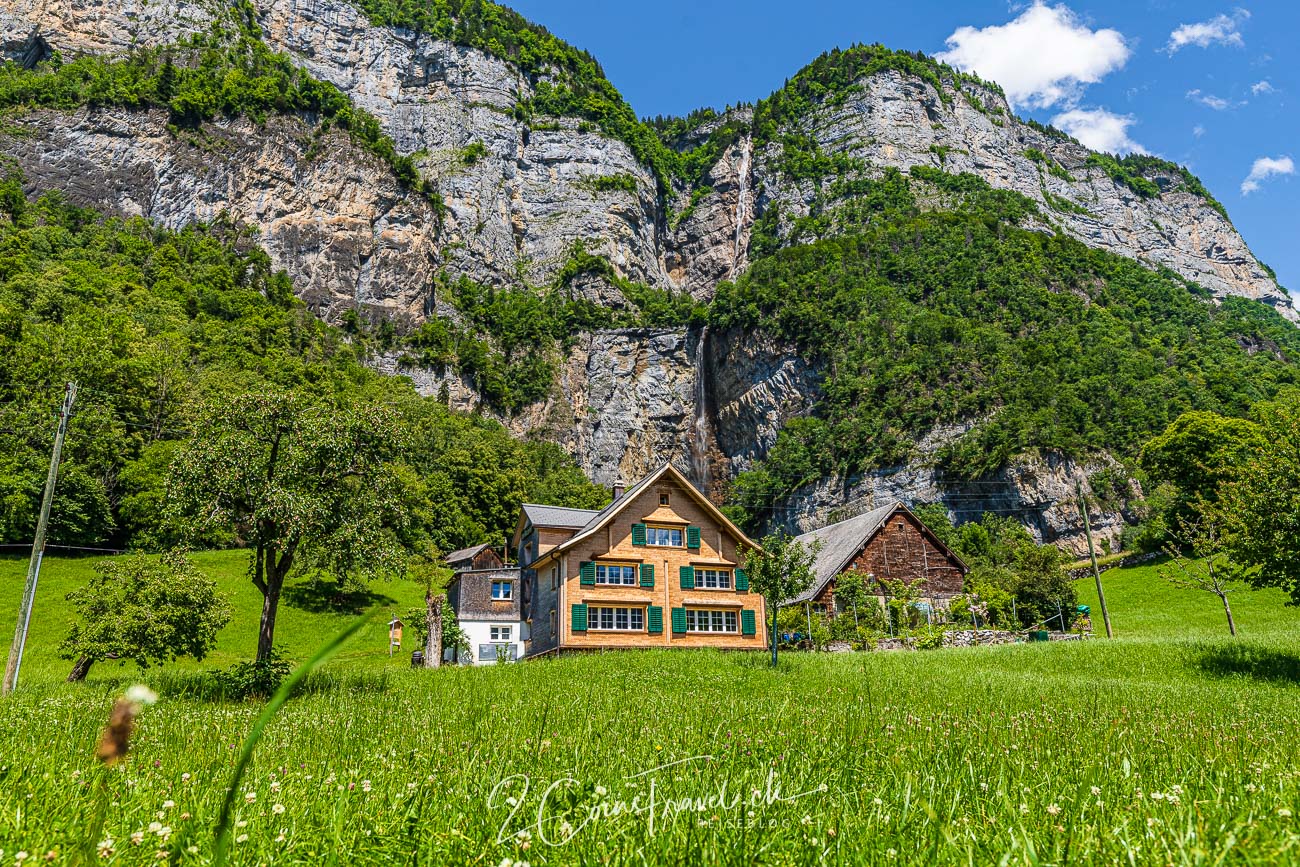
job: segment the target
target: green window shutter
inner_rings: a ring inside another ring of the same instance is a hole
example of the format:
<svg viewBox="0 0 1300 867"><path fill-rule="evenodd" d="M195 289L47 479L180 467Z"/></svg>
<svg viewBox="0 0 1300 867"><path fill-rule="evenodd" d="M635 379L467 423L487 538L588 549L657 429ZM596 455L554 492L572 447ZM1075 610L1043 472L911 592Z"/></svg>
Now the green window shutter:
<svg viewBox="0 0 1300 867"><path fill-rule="evenodd" d="M572 627L573 631L584 632L587 630L587 604L572 604Z"/></svg>
<svg viewBox="0 0 1300 867"><path fill-rule="evenodd" d="M691 550L699 550L701 546L701 531L700 527L694 526L688 526L686 529L686 534L687 548Z"/></svg>
<svg viewBox="0 0 1300 867"><path fill-rule="evenodd" d="M695 585L694 576L694 570L693 566L680 566L680 589L694 589Z"/></svg>
<svg viewBox="0 0 1300 867"><path fill-rule="evenodd" d="M661 634L663 631L663 612L661 606L648 606L646 620L648 633L655 634Z"/></svg>
<svg viewBox="0 0 1300 867"><path fill-rule="evenodd" d="M756 635L755 611L746 609L741 611L741 629L742 635L751 636Z"/></svg>
<svg viewBox="0 0 1300 867"><path fill-rule="evenodd" d="M643 563L640 567L640 586L644 588L652 588L655 586L654 565L650 563Z"/></svg>
<svg viewBox="0 0 1300 867"><path fill-rule="evenodd" d="M632 525L632 544L635 546L646 546L646 525L642 523L637 523Z"/></svg>
<svg viewBox="0 0 1300 867"><path fill-rule="evenodd" d="M742 569L736 569L734 573L734 583L736 591L749 591L749 581L746 571Z"/></svg>
<svg viewBox="0 0 1300 867"><path fill-rule="evenodd" d="M673 608L671 612L672 626L672 632L675 634L683 634L687 632L686 619L686 610L683 608Z"/></svg>
<svg viewBox="0 0 1300 867"><path fill-rule="evenodd" d="M580 585L595 585L596 581L596 564L591 561L583 561L580 566Z"/></svg>

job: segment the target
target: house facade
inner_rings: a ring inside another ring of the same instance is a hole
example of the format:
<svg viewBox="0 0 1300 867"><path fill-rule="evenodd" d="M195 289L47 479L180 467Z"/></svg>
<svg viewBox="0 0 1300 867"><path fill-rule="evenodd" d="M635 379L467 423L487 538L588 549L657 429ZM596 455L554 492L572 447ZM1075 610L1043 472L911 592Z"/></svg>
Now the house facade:
<svg viewBox="0 0 1300 867"><path fill-rule="evenodd" d="M525 617L529 622L528 657L574 650L664 647L710 647L726 649L762 649L766 643L764 599L751 591L739 554L740 546L757 547L675 468L667 463L625 491L616 489L614 502L601 511L563 509L529 504L524 507L515 537L529 597Z"/></svg>
<svg viewBox="0 0 1300 867"><path fill-rule="evenodd" d="M465 663L482 664L505 660L516 660L524 655L527 637L527 624L524 619L526 586L519 568L466 569L459 571L448 585L447 598L470 645L468 656L461 652L452 653L450 661Z"/></svg>
<svg viewBox="0 0 1300 867"><path fill-rule="evenodd" d="M883 604L887 594L885 582L900 581L909 586L922 580L920 597L932 609L946 607L954 597L962 593L967 567L922 521L900 503L894 503L796 537L804 545L821 544L813 566L814 581L806 591L788 602L805 603L832 616L837 612L834 596L837 577L847 572L857 572L867 578L865 585Z"/></svg>

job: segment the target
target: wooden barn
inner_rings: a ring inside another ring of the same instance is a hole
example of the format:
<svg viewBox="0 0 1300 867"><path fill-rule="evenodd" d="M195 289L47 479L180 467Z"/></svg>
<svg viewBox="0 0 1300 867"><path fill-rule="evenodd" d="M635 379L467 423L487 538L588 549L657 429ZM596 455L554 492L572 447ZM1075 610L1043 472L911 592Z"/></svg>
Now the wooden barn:
<svg viewBox="0 0 1300 867"><path fill-rule="evenodd" d="M447 564L457 573L466 571L498 569L505 568L505 564L500 554L487 543L451 552L444 558Z"/></svg>
<svg viewBox="0 0 1300 867"><path fill-rule="evenodd" d="M805 592L790 600L788 604L809 603L814 609L835 615L835 579L847 572L857 572L869 577L865 586L883 601L886 594L882 581L902 581L909 586L919 580L924 580L921 596L932 608L945 607L952 598L962 593L967 566L924 523L900 503L894 503L796 537L806 545L821 542L814 566L814 582Z"/></svg>

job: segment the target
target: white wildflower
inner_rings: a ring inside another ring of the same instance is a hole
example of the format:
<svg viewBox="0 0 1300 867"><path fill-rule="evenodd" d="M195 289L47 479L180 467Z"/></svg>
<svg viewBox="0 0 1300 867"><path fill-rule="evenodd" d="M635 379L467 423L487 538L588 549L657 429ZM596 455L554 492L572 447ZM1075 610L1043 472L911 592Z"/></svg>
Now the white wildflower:
<svg viewBox="0 0 1300 867"><path fill-rule="evenodd" d="M157 694L146 685L139 684L129 687L125 694L125 698L131 703L144 706L151 706L157 702L158 698Z"/></svg>

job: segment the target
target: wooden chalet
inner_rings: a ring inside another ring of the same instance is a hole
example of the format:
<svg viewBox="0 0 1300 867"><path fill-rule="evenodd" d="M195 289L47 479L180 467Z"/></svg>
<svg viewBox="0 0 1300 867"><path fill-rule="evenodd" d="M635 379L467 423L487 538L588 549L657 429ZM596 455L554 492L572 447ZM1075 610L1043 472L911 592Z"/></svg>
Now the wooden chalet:
<svg viewBox="0 0 1300 867"><path fill-rule="evenodd" d="M666 463L626 490L616 489L613 503L599 511L524 504L514 540L525 578L529 631L526 656L574 650L649 647L711 647L731 649L762 649L765 641L764 599L750 591L738 550L742 546L757 547L672 465Z"/></svg>

